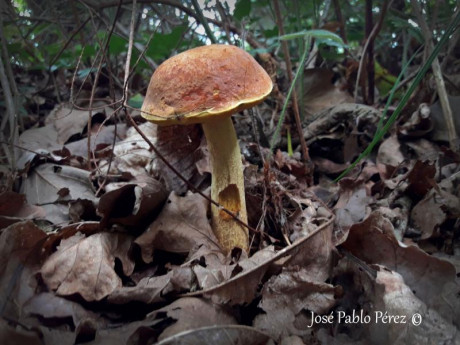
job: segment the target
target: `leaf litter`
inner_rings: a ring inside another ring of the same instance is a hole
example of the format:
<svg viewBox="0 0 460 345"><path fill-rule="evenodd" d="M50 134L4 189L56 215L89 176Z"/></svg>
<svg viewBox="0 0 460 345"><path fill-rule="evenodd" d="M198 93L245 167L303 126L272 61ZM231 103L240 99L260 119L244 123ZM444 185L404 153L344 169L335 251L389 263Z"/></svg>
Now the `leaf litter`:
<svg viewBox="0 0 460 345"><path fill-rule="evenodd" d="M90 113L61 104L45 119L46 126L24 131L20 139L26 150L20 159L23 179L20 193L5 192L0 195L1 310L0 337L20 343L71 344L83 342L90 344L192 344L203 338L215 344L224 337L232 343L257 344L380 344L459 343L459 279L458 238L460 206L458 155L429 138L442 132L435 117L439 109L423 104L396 127L375 152L336 185L333 181L371 141L381 112L375 108L352 103L346 93L329 83L331 73L326 70L311 70L307 78L322 78L329 87L311 91L304 132L315 167L315 175L296 157L279 150L264 164L258 153L267 151L255 143L244 119L236 123L237 131L245 133L243 147L249 220L251 251L247 254L236 249L226 256L221 250L209 223L209 202L172 174L133 128L123 128L107 119L115 111L105 102L92 114L91 143L93 171L87 171L87 122ZM199 127L161 128L143 122L139 128L184 177L205 193L209 193L209 157ZM269 126L270 116L261 105L263 124ZM414 315L423 321L417 326L412 322Z"/></svg>

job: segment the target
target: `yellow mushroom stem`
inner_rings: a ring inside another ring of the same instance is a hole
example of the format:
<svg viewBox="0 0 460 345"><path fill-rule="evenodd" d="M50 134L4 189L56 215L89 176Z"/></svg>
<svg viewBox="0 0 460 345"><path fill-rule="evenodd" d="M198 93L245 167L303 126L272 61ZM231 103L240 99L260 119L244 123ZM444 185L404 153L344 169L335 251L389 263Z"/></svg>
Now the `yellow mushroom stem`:
<svg viewBox="0 0 460 345"><path fill-rule="evenodd" d="M221 119L208 120L202 124L210 154L212 171L211 198L230 211L239 217L241 221L247 224L247 215L245 197L243 169L240 151L234 127L230 116ZM217 206L211 204L211 215L212 227L217 238L223 250L227 253L236 246L248 252L248 229L242 225L236 220Z"/></svg>

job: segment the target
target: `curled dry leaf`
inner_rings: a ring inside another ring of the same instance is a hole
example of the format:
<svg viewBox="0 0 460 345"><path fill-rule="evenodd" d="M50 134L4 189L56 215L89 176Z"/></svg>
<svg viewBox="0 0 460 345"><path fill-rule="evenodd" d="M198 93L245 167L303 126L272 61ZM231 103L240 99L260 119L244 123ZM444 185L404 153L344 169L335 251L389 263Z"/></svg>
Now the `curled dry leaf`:
<svg viewBox="0 0 460 345"><path fill-rule="evenodd" d="M72 237L62 240L56 252L49 257L43 265L41 271L42 277L49 288L56 291L58 295L66 296L78 293L87 301L96 301L102 299L121 286L121 279L114 270L115 258L120 259L123 265L123 271L125 275L130 275L134 268L134 264L128 256L132 238L126 235L110 233L100 233L87 237L78 233Z"/></svg>
<svg viewBox="0 0 460 345"><path fill-rule="evenodd" d="M172 192L159 216L150 226L147 231L137 238L134 242L140 246L143 260L148 263L153 260L153 253L155 249L159 249L170 252L179 253L189 253L193 247L209 244L207 247L216 246L217 240L211 228L207 215L207 210L210 203L198 194L188 192L185 197L181 197Z"/></svg>
<svg viewBox="0 0 460 345"><path fill-rule="evenodd" d="M112 224L121 224L131 226L139 226L150 220L157 213L167 197L167 192L161 183L153 178L144 174L145 175L137 175L135 179L129 183L111 184L107 188L116 188L106 193L100 198L98 206L98 213L102 215L101 226L106 229Z"/></svg>
<svg viewBox="0 0 460 345"><path fill-rule="evenodd" d="M418 228L422 233L421 239L425 239L435 236L442 224L448 219L457 219L460 215L460 191L455 187L460 181L460 177L458 173L454 173L444 179L427 193L423 199L415 205L411 212L411 216L414 226Z"/></svg>

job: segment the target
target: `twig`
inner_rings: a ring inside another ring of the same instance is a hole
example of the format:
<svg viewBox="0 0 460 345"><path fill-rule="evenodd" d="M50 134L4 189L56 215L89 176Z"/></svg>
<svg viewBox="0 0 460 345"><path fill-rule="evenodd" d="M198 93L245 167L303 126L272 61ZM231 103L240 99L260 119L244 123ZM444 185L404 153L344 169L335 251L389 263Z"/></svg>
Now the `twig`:
<svg viewBox="0 0 460 345"><path fill-rule="evenodd" d="M199 23L203 24L197 14L191 9L187 7L180 2L176 0L155 0L155 3L175 7L189 16L194 18ZM94 2L89 0L80 0L85 4L94 8L100 10L104 8L116 6L119 1L105 1L101 3ZM265 48L265 46L259 42L249 33L248 33L245 39L253 48ZM242 37L242 30L232 23L228 21L227 25L230 30L236 34ZM208 22L220 27L224 27L225 24L217 20L209 18L205 18ZM138 3L146 3L150 4L153 0L138 0ZM130 4L133 0L125 0L122 4Z"/></svg>
<svg viewBox="0 0 460 345"><path fill-rule="evenodd" d="M9 124L9 138L10 148L4 146L5 154L7 155L11 171L14 172L16 169L16 150L14 146L16 144L18 127L17 124L17 116L15 104L12 93L11 89L10 82L6 73L5 66L3 61L2 54L0 57L0 83L3 89L3 91L7 113L7 115L2 122L2 126L0 130L2 131L2 137L3 135L3 131L6 126L6 118ZM0 15L0 38L2 42L6 39L3 34L3 23Z"/></svg>
<svg viewBox="0 0 460 345"><path fill-rule="evenodd" d="M199 4L198 4L197 0L191 0L192 3L197 15L199 20L203 26L208 37L211 41L214 44L218 42L209 26L208 22L204 16L201 9Z"/></svg>
<svg viewBox="0 0 460 345"><path fill-rule="evenodd" d="M432 64L432 68L437 90L447 129L450 147L454 152L458 152L459 144L452 112L449 102L441 69L438 58L436 56ZM415 0L411 0L411 4L412 6L426 41L427 42L426 47L427 53L430 54L433 50L433 36L422 14L422 10L419 3Z"/></svg>
<svg viewBox="0 0 460 345"><path fill-rule="evenodd" d="M345 44L348 44L346 35L345 24L341 10L339 0L333 0L334 7L335 13L337 20L339 23L340 36Z"/></svg>
<svg viewBox="0 0 460 345"><path fill-rule="evenodd" d="M292 99L295 121L298 135L300 140L302 152L302 156L305 163L309 163L310 159L307 146L304 138L301 124L300 115L298 104L297 94L295 89L293 89L292 94ZM287 41L283 40L281 42L283 50L286 66L288 78L290 83L294 83L294 78L292 74L292 66L289 51L288 45ZM276 18L277 23L280 36L284 35L284 31L282 18L278 0L273 0ZM306 46L305 49L309 49Z"/></svg>
<svg viewBox="0 0 460 345"><path fill-rule="evenodd" d="M373 41L379 32L382 26L384 17L385 17L386 11L389 6L393 1L394 0L387 1L389 0L385 0L384 4L382 5L381 14L377 23L374 27L366 42L366 43L363 49L362 55L359 66L357 76L354 93L354 99L356 103L357 98L357 94L363 66L367 49L370 42L371 41Z"/></svg>
<svg viewBox="0 0 460 345"><path fill-rule="evenodd" d="M374 102L374 86L375 82L374 51L374 38L368 40L368 45L366 55L367 59L366 60L367 64L366 68L367 72L367 97L365 97L365 100L368 105L372 105ZM365 23L366 37L369 38L372 31L373 21L373 14L372 10L373 6L373 0L366 0L365 12ZM366 89L362 89L363 95L366 93Z"/></svg>

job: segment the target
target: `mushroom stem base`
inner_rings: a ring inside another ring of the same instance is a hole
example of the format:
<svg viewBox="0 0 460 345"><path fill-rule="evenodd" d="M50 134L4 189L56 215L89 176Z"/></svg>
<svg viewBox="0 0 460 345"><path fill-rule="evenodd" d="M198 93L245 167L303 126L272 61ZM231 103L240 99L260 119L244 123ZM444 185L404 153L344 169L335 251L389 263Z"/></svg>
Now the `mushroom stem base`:
<svg viewBox="0 0 460 345"><path fill-rule="evenodd" d="M247 223L247 215L245 198L243 169L240 151L231 117L227 117L223 119L209 120L202 124L211 158L212 172L211 198L240 218L242 222ZM248 250L248 230L232 217L217 206L211 204L211 215L212 227L219 242L223 250L227 253L235 247L241 248L247 252Z"/></svg>

